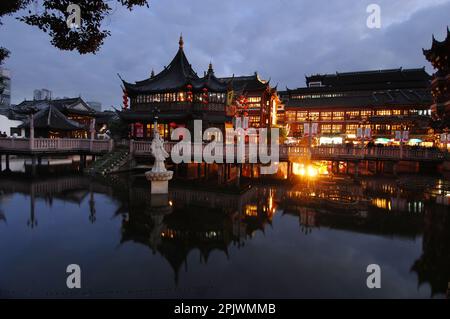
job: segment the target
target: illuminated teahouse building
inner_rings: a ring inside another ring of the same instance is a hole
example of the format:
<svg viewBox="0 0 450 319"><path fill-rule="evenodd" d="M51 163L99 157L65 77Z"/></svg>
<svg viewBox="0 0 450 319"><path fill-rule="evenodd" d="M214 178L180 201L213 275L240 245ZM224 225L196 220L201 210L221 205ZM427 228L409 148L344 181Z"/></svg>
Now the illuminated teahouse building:
<svg viewBox="0 0 450 319"><path fill-rule="evenodd" d="M450 50L450 31L447 27L447 35L445 41L437 41L433 35L432 47L428 50L422 50L426 58L436 70L436 72L433 76L431 87L433 99L433 103L431 107L432 115L436 129L440 132L450 128Z"/></svg>
<svg viewBox="0 0 450 319"><path fill-rule="evenodd" d="M277 93L277 87L271 87L270 82L261 78L256 71L253 75L247 76L234 76L226 78L220 78L220 80L231 85L234 93L237 108L236 111L236 115L248 117L249 123L248 127L257 128L271 127L277 124L277 110L281 102Z"/></svg>
<svg viewBox="0 0 450 319"><path fill-rule="evenodd" d="M285 113L279 113L279 122L284 121L289 127L289 136L300 138L305 135L304 128L305 123L317 123L317 132L318 136L338 142L351 142L357 140L358 128L371 128L371 139L376 142L394 140L396 131L409 131L410 140L427 141L430 116L431 95L429 89L430 77L424 69L401 69L312 75L306 77L306 87L280 92L281 97L285 105Z"/></svg>
<svg viewBox="0 0 450 319"><path fill-rule="evenodd" d="M219 80L215 76L212 64L210 64L208 70L203 77L199 77L190 64L184 52L184 40L180 37L178 52L168 66L163 69L160 73L156 74L152 71L151 76L147 79L132 84L122 80L124 88L124 109L118 113L122 120L130 125L130 139L149 139L152 134L155 116L158 120L160 133L166 140L170 139L172 130L181 127L186 127L192 131L194 120L203 120L203 131L210 127L216 127L224 131L227 126L231 128L233 115L228 107L227 96L229 84ZM131 102L130 108L127 107L128 97Z"/></svg>

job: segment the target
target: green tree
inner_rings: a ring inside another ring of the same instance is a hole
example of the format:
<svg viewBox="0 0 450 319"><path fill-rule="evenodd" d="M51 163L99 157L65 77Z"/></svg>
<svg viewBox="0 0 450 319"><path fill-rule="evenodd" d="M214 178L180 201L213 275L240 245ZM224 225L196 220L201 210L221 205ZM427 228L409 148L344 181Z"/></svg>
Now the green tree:
<svg viewBox="0 0 450 319"><path fill-rule="evenodd" d="M117 3L131 11L136 6L148 6L148 0L46 0L40 1L36 0L1 0L0 9L0 27L2 24L2 18L6 16L15 16L20 21L32 26L37 27L51 37L51 43L58 49L70 51L77 51L81 54L96 53L110 34L110 32L102 27L102 21L114 11L112 4ZM76 29L67 27L67 19L70 14L66 11L70 4L75 4L79 6L81 10L81 26ZM0 64L8 57L9 53L7 49L0 47ZM32 8L38 9L33 12Z"/></svg>

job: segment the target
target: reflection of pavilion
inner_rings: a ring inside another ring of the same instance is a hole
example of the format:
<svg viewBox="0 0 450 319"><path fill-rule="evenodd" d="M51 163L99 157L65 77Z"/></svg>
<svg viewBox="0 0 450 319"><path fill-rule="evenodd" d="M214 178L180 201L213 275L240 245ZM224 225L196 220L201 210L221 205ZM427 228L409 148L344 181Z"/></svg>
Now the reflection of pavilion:
<svg viewBox="0 0 450 319"><path fill-rule="evenodd" d="M7 221L6 216L2 210L0 210L0 222L2 222L6 223Z"/></svg>
<svg viewBox="0 0 450 319"><path fill-rule="evenodd" d="M122 229L122 243L131 241L143 244L150 248L154 253L158 253L168 261L175 273L175 281L178 282L179 272L183 265L187 271L187 258L194 251L200 251L200 263L207 263L211 254L215 251L223 253L228 258L228 251L230 244L241 248L247 238L253 236L254 232L259 230L264 231L265 226L270 223L273 215L267 208L272 205L259 199L261 190L256 188L249 189L244 194L220 193L177 188L173 188L169 194L170 202L173 206L173 212L162 217L149 208L148 197L148 188L134 188L130 194L128 218L123 220Z"/></svg>
<svg viewBox="0 0 450 319"><path fill-rule="evenodd" d="M188 256L197 250L200 255L199 263L207 263L214 252L227 255L231 247L242 248L259 231L264 232L267 226L271 225L275 210L281 210L286 214L298 217L300 225L307 233L316 226L387 237L398 237L411 240L423 236L423 254L413 265L411 270L418 274L419 284L427 283L431 285L433 294L445 293L450 277L450 219L445 206L437 207L431 211L426 204L422 214L398 209L384 210L369 201L364 214L346 214L335 209L329 210L314 204L310 197L316 197L324 192L345 197L351 195L353 199L394 198L401 192L400 198L410 199L411 194L393 182L385 181L379 184L370 181L359 184L348 183L343 185L318 183L269 186L255 186L244 192L224 193L172 187L169 197L172 211L156 210L149 203L150 194L146 182L139 186L128 180L119 179L105 183L82 176L73 175L39 179L30 179L18 174L1 176L0 181L0 195L7 196L16 193L27 194L30 199L30 215L28 222L30 227L37 227L37 219L35 212L35 199L43 199L52 205L53 200L57 199L77 204L88 200L90 213L89 218L90 222L95 222L96 203L94 194L98 193L105 194L117 201L118 210L114 213L123 217L121 243L130 242L141 243L166 259L174 271L177 282L180 269L187 266ZM9 212L0 210L0 223L6 220ZM423 198L413 193L419 202Z"/></svg>
<svg viewBox="0 0 450 319"><path fill-rule="evenodd" d="M414 239L423 232L423 215L419 213L410 215L410 211L402 209L402 205L395 205L396 200L408 202L406 198L398 198L396 192L400 192L403 197L407 195L404 191L398 188L392 180L383 182L377 186L372 182L365 181L360 184L350 183L333 183L301 184L286 189L279 200L283 203L284 213L299 217L300 226L305 233L311 232L311 228L320 227L326 227L370 234L393 237L395 236ZM379 203L390 203L383 206Z"/></svg>
<svg viewBox="0 0 450 319"><path fill-rule="evenodd" d="M29 202L30 206L29 217L27 221L27 226L34 228L38 226L38 220L35 207L37 199L43 199L51 207L55 198L56 199L80 205L89 195L89 202L90 214L89 219L92 223L96 221L95 213L96 215L94 193L104 193L112 195L111 188L101 184L93 182L90 178L79 175L72 175L44 178L46 177L30 178L21 173L13 173L13 174L2 176L0 180L0 191L4 194L12 194L17 193L24 194L29 196ZM2 214L0 211L0 221L2 218Z"/></svg>
<svg viewBox="0 0 450 319"><path fill-rule="evenodd" d="M431 284L432 295L439 294L446 294L450 280L450 216L446 207L441 206L438 211L425 213L425 219L422 256L416 261L412 267L412 271L416 272L418 276L419 285L426 283Z"/></svg>

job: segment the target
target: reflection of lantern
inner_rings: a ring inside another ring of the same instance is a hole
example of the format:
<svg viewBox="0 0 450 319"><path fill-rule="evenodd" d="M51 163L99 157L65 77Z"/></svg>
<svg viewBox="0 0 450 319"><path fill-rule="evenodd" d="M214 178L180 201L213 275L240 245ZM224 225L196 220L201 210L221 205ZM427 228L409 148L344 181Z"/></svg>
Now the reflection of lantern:
<svg viewBox="0 0 450 319"><path fill-rule="evenodd" d="M123 109L126 109L124 110L128 109L128 94L126 90L123 90Z"/></svg>
<svg viewBox="0 0 450 319"><path fill-rule="evenodd" d="M188 102L192 102L193 100L193 94L192 90L193 86L190 84L188 84L187 87L187 100Z"/></svg>

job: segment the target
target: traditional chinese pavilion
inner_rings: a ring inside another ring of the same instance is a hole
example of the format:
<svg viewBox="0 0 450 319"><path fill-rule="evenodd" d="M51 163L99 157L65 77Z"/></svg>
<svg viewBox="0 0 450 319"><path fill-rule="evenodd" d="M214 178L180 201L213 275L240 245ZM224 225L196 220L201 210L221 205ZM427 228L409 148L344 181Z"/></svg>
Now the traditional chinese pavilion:
<svg viewBox="0 0 450 319"><path fill-rule="evenodd" d="M254 75L220 78L220 80L231 85L237 102L236 105L238 106L237 115L245 116L249 118L249 127L257 128L264 127L270 127L276 124L277 120L277 110L280 103L276 87L271 87L270 82L262 79L256 71Z"/></svg>
<svg viewBox="0 0 450 319"><path fill-rule="evenodd" d="M178 127L185 127L192 130L194 120L203 120L203 130L212 127L216 127L224 131L227 126L231 127L233 113L227 100L230 84L216 78L211 63L208 70L203 77L199 77L190 64L184 52L184 40L180 37L178 52L168 66L163 69L160 73L155 75L153 71L149 78L132 84L122 80L124 88L124 109L118 113L122 120L130 125L130 138L137 139L146 139L151 137L154 122L157 116L160 134L166 139L170 139L171 131ZM132 103L128 109L128 98Z"/></svg>
<svg viewBox="0 0 450 319"><path fill-rule="evenodd" d="M422 50L426 58L433 66L437 70L433 77L431 86L433 99L433 103L431 107L433 119L437 121L436 127L440 130L450 129L450 51L450 31L447 27L447 37L443 42L436 40L434 36L431 49L427 50Z"/></svg>
<svg viewBox="0 0 450 319"><path fill-rule="evenodd" d="M55 138L61 137L70 138L88 138L90 126L93 121L99 114L93 109L81 98L69 98L49 100L26 100L11 109L11 117L24 120L24 124L19 127L25 130L26 136L29 136L30 123L29 122L29 115L34 114L34 125L36 137Z"/></svg>

